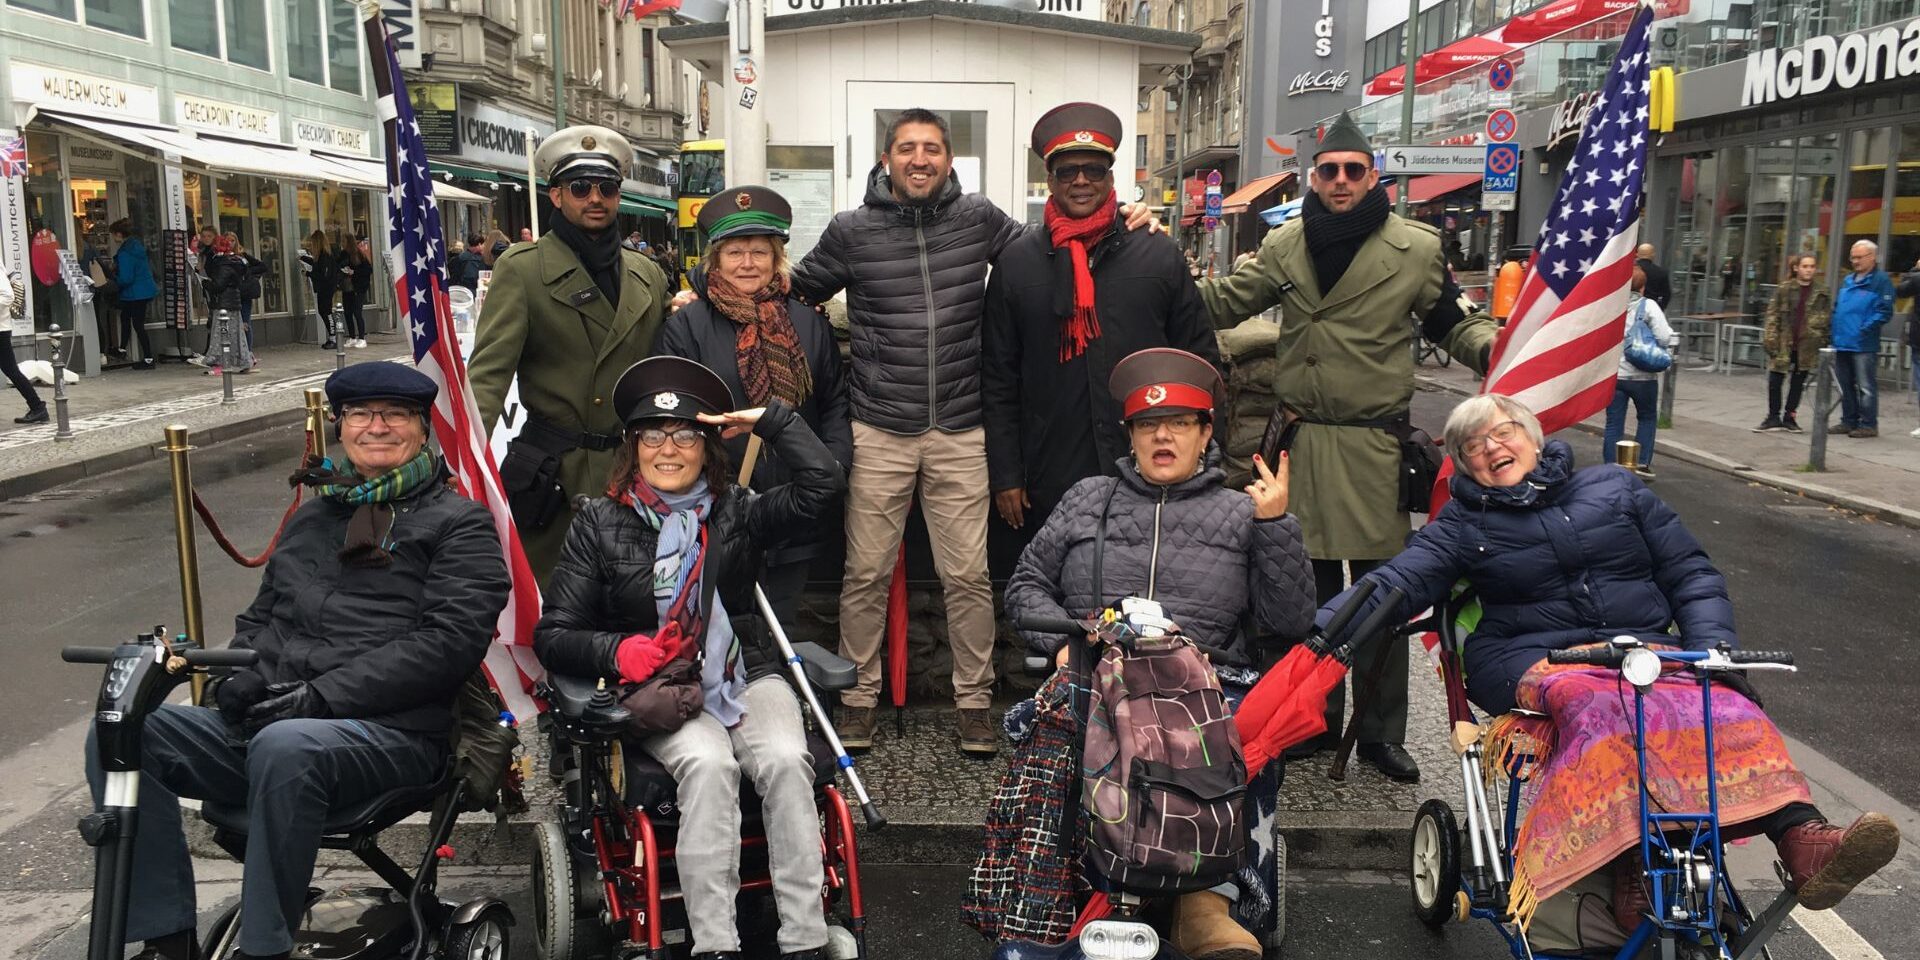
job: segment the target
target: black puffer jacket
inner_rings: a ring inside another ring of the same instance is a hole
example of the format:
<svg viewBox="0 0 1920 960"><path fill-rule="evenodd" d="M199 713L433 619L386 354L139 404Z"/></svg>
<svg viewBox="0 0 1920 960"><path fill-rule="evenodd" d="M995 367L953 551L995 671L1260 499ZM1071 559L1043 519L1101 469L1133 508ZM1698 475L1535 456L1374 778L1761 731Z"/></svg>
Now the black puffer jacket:
<svg viewBox="0 0 1920 960"><path fill-rule="evenodd" d="M809 255L793 268L793 293L811 302L822 302L844 289L848 292L852 364L850 398L852 419L898 435L917 435L934 428L951 432L981 427L980 330L989 262L1025 228L981 194L964 194L951 177L938 197L926 205L903 204L893 198L884 166L875 165L862 207L835 215Z"/></svg>
<svg viewBox="0 0 1920 960"><path fill-rule="evenodd" d="M844 364L828 321L804 302L790 297L786 308L808 362L814 388L796 410L813 434L825 443L843 474L852 464L852 437L847 405ZM725 382L740 406L751 406L739 373L736 348L739 326L710 307L702 277L693 288L703 299L693 301L664 320L653 347L654 354L686 357L708 366ZM837 498L810 530L793 536L788 546L766 551L769 564L796 562L823 554L823 546L841 537L842 518ZM792 472L774 451L763 450L755 469L753 488L767 491L792 479ZM741 436L725 442L730 457L736 465L743 458L748 438Z"/></svg>
<svg viewBox="0 0 1920 960"><path fill-rule="evenodd" d="M1070 488L1022 555L1005 591L1008 617L1084 617L1116 599L1133 595L1159 601L1166 613L1194 641L1222 652L1216 659L1236 666L1256 666L1262 658L1241 629L1243 616L1251 610L1261 640L1288 641L1304 638L1314 624L1314 579L1298 521L1290 514L1271 520L1255 520L1250 496L1224 487L1218 446L1209 446L1206 469L1185 481L1164 488L1145 481L1129 456L1118 463L1119 478L1089 477ZM1093 558L1103 510L1107 527L1102 564L1104 585L1094 583ZM1052 654L1064 639L1056 634L1023 634L1033 649Z"/></svg>
<svg viewBox="0 0 1920 960"><path fill-rule="evenodd" d="M535 633L535 652L547 670L579 677L618 677L615 655L620 642L630 634L651 634L659 627L652 580L658 533L631 507L604 495L585 504L574 517L561 556L546 586L542 616ZM778 672L783 666L754 599L753 587L764 549L783 543L796 529L803 530L843 493L846 481L832 456L789 406L772 400L755 428L792 472L792 481L761 493L746 493L731 484L717 498L707 523L709 556L706 571L719 577L716 588L741 644L750 680Z"/></svg>
<svg viewBox="0 0 1920 960"><path fill-rule="evenodd" d="M233 647L259 651L255 670L267 683L306 680L321 695L334 717L366 720L403 730L445 737L455 694L483 660L511 584L489 511L451 488L442 465L440 477L420 491L394 503L390 567L344 566L338 558L355 507L324 498L301 505L282 535L253 604L236 618Z"/></svg>

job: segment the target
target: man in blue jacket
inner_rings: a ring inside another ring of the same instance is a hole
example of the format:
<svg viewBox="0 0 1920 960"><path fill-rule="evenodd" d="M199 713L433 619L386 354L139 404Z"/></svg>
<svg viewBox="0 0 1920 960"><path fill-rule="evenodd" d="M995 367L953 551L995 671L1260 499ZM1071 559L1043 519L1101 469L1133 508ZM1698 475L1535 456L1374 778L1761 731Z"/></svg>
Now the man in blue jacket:
<svg viewBox="0 0 1920 960"><path fill-rule="evenodd" d="M1850 249L1851 274L1844 278L1836 295L1832 324L1832 345L1835 351L1835 373L1839 384L1842 413L1840 424L1829 426L1829 432L1856 438L1877 437L1877 365L1881 328L1891 317L1895 291L1889 275L1878 267L1878 247L1873 241L1859 240Z"/></svg>

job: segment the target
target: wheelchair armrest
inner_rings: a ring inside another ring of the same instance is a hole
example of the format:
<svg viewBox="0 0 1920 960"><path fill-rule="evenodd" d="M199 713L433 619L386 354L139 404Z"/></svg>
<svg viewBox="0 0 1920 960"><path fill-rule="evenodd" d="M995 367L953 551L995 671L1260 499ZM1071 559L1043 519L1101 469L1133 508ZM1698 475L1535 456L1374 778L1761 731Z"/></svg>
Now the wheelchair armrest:
<svg viewBox="0 0 1920 960"><path fill-rule="evenodd" d="M600 690L598 680L551 673L545 679L551 695L550 701L563 720L580 723L596 730L616 731L625 725L630 715L628 709L619 704L617 692L611 689Z"/></svg>
<svg viewBox="0 0 1920 960"><path fill-rule="evenodd" d="M854 663L827 650L812 642L797 642L792 644L795 654L800 658L808 680L817 690L835 692L850 689L857 683L857 673Z"/></svg>

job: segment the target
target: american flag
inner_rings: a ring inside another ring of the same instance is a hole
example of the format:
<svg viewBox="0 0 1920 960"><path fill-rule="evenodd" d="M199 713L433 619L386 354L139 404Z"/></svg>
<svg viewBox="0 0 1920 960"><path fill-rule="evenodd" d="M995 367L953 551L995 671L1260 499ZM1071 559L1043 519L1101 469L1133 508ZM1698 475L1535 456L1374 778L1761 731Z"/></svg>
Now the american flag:
<svg viewBox="0 0 1920 960"><path fill-rule="evenodd" d="M1651 5L1643 4L1629 27L1600 96L1590 109L1575 153L1540 232L1511 317L1496 342L1483 391L1513 396L1537 414L1547 434L1569 427L1604 408L1611 399L1623 341L1626 305L1638 236L1639 201L1647 163L1649 127Z"/></svg>
<svg viewBox="0 0 1920 960"><path fill-rule="evenodd" d="M24 176L28 170L28 159L24 137L17 137L0 143L0 176L11 177Z"/></svg>
<svg viewBox="0 0 1920 960"><path fill-rule="evenodd" d="M536 708L527 692L542 673L531 644L541 602L537 582L524 555L468 379L454 329L448 298L442 227L434 202L426 152L394 53L375 3L362 3L362 17L385 135L388 179L389 256L397 300L408 324L416 365L440 386L431 415L433 427L460 491L489 507L513 579L509 600L498 621L495 641L483 663L494 686L517 718L532 718Z"/></svg>

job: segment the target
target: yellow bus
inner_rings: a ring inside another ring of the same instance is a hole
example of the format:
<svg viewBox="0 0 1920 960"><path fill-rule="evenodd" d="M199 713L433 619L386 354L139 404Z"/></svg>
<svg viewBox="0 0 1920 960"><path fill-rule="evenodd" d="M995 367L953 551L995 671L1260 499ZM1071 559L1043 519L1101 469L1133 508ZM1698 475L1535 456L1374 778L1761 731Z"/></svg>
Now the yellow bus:
<svg viewBox="0 0 1920 960"><path fill-rule="evenodd" d="M685 141L680 146L677 202L678 208L679 246L683 257L684 269L690 272L697 263L705 248L696 225L699 213L708 199L725 189L725 142L721 139Z"/></svg>

